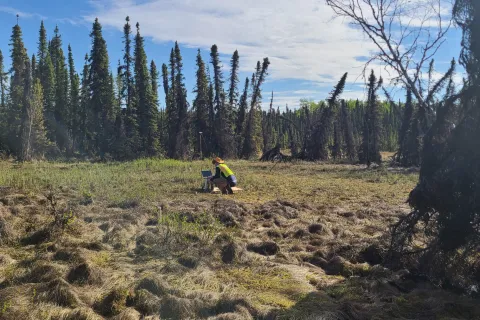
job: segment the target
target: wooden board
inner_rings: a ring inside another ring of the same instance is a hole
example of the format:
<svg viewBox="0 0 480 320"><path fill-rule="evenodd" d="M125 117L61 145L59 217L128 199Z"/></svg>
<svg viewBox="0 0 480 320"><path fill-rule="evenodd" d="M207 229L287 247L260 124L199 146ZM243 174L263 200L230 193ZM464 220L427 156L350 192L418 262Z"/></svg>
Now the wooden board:
<svg viewBox="0 0 480 320"><path fill-rule="evenodd" d="M232 187L232 191L235 193L242 191L243 191L243 189L236 187ZM212 192L212 193L217 194L221 193L220 189L216 187L215 187L213 191Z"/></svg>

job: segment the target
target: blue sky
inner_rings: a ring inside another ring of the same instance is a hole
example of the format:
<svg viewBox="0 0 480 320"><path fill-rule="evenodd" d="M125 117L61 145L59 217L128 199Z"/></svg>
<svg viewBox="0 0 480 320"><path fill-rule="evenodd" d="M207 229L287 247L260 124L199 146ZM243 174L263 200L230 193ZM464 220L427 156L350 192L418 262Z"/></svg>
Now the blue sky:
<svg viewBox="0 0 480 320"><path fill-rule="evenodd" d="M158 67L167 62L170 50L175 40L181 45L188 96L190 102L193 98L196 51L200 47L205 60L209 61L209 48L214 43L218 45L224 65L224 77L228 78L228 62L234 50L238 49L240 55L241 87L246 76L250 76L258 60L269 57L271 62L269 77L263 88L264 106L268 104L270 92L274 90L274 105L284 108L286 104L295 108L301 98L320 100L326 98L334 85L344 72L349 72L348 86L343 96L347 98L364 98L364 83L362 72L365 60L375 49L369 39L340 19L332 19L332 11L325 5L323 0L245 0L241 1L209 0L196 1L188 0L25 0L20 1L0 0L0 47L5 57L9 55L9 40L12 28L16 21L15 15L19 13L25 42L29 55L36 54L40 21L44 20L49 38L58 24L66 52L67 45L71 43L78 73L82 68L84 55L91 50L89 34L94 17L98 17L102 25L113 71L122 55L122 27L128 14L133 25L138 21L145 40L148 58L155 61ZM436 68L440 73L446 69L452 57L458 58L460 47L460 31L452 28L445 43L436 55ZM377 63L372 68L388 79L388 74ZM163 91L160 87L162 107L164 104ZM396 99L402 99L402 92L397 92ZM10 64L8 56L6 64Z"/></svg>

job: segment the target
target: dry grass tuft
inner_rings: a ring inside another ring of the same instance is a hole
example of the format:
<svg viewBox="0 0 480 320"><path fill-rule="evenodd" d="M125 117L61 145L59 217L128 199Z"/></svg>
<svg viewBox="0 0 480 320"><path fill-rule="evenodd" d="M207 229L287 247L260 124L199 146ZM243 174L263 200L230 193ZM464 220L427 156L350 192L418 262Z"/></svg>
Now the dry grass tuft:
<svg viewBox="0 0 480 320"><path fill-rule="evenodd" d="M71 268L67 276L67 280L72 283L83 285L87 284L90 285L101 285L104 281L104 276L102 272L97 268L85 262Z"/></svg>
<svg viewBox="0 0 480 320"><path fill-rule="evenodd" d="M113 317L112 320L138 320L143 319L141 320L149 319L149 317L142 317L142 315L136 310L132 308L126 308L119 314Z"/></svg>
<svg viewBox="0 0 480 320"><path fill-rule="evenodd" d="M159 277L153 276L149 276L142 279L137 286L137 290L141 290L143 289L148 291L151 293L160 297L167 294L171 292L171 289L166 286L165 282L161 279Z"/></svg>
<svg viewBox="0 0 480 320"><path fill-rule="evenodd" d="M18 236L10 223L4 218L0 216L0 245L4 245L13 244L15 243L18 237Z"/></svg>
<svg viewBox="0 0 480 320"><path fill-rule="evenodd" d="M40 301L47 302L58 305L66 307L75 308L81 305L82 303L77 294L74 290L72 286L64 280L59 278L44 284L39 285L36 298Z"/></svg>
<svg viewBox="0 0 480 320"><path fill-rule="evenodd" d="M135 297L133 303L136 309L143 315L154 315L159 313L161 303L161 299L156 295L144 289L140 289L135 292Z"/></svg>
<svg viewBox="0 0 480 320"><path fill-rule="evenodd" d="M94 309L99 313L105 316L114 316L120 314L123 310L127 308L127 300L130 300L132 297L131 293L129 289L124 287L117 287L113 289L103 297L95 302Z"/></svg>
<svg viewBox="0 0 480 320"><path fill-rule="evenodd" d="M63 278L63 273L58 266L47 263L44 261L39 261L34 264L29 273L24 276L21 280L21 282L28 283L34 283L49 282L54 280L58 278Z"/></svg>
<svg viewBox="0 0 480 320"><path fill-rule="evenodd" d="M192 319L198 317L198 313L202 310L204 306L204 302L200 300L196 299L192 299L177 297L172 295L168 295L162 299L160 309L160 314L161 318L174 319Z"/></svg>
<svg viewBox="0 0 480 320"><path fill-rule="evenodd" d="M277 254L280 250L280 248L277 243L269 241L265 241L265 242L256 243L252 243L247 245L247 250L250 251L255 252L255 253L267 256L271 256Z"/></svg>
<svg viewBox="0 0 480 320"><path fill-rule="evenodd" d="M51 320L102 320L103 318L95 313L94 311L89 308L78 308L73 310L64 313L57 318Z"/></svg>

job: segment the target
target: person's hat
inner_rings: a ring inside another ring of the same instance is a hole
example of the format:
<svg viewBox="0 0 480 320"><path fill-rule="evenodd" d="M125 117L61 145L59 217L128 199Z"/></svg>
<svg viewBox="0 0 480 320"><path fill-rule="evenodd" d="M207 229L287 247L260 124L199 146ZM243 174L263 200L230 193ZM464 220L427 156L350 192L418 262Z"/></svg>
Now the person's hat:
<svg viewBox="0 0 480 320"><path fill-rule="evenodd" d="M222 164L225 162L219 157L217 157L212 160L212 164L217 163Z"/></svg>

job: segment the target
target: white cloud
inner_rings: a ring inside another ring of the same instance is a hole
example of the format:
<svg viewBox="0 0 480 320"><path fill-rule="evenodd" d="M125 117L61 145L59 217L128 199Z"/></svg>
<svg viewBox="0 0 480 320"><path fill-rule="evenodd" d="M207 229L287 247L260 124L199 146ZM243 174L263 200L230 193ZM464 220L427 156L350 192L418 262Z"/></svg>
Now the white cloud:
<svg viewBox="0 0 480 320"><path fill-rule="evenodd" d="M332 10L321 1L315 0L304 0L297 2L289 0L255 0L235 1L213 0L198 1L186 0L149 0L138 2L131 0L106 0L102 2L94 1L94 13L84 18L91 22L97 16L103 25L112 26L120 30L123 26L125 17L129 15L132 22L140 21L142 35L153 38L154 41L162 42L178 40L183 45L208 50L213 43L217 44L221 53L230 55L237 48L241 58L241 70L252 72L258 60L268 56L271 62L269 80L287 79L299 79L333 85L346 71L350 73L349 80L354 81L363 71L363 62L357 61L357 56L369 56L374 48L370 41L358 30L353 30L345 22L338 19L332 19Z"/></svg>
<svg viewBox="0 0 480 320"><path fill-rule="evenodd" d="M7 14L16 15L18 14L20 18L35 18L44 20L48 19L46 17L37 13L34 13L24 12L11 7L5 6L0 6L0 12L9 13Z"/></svg>

